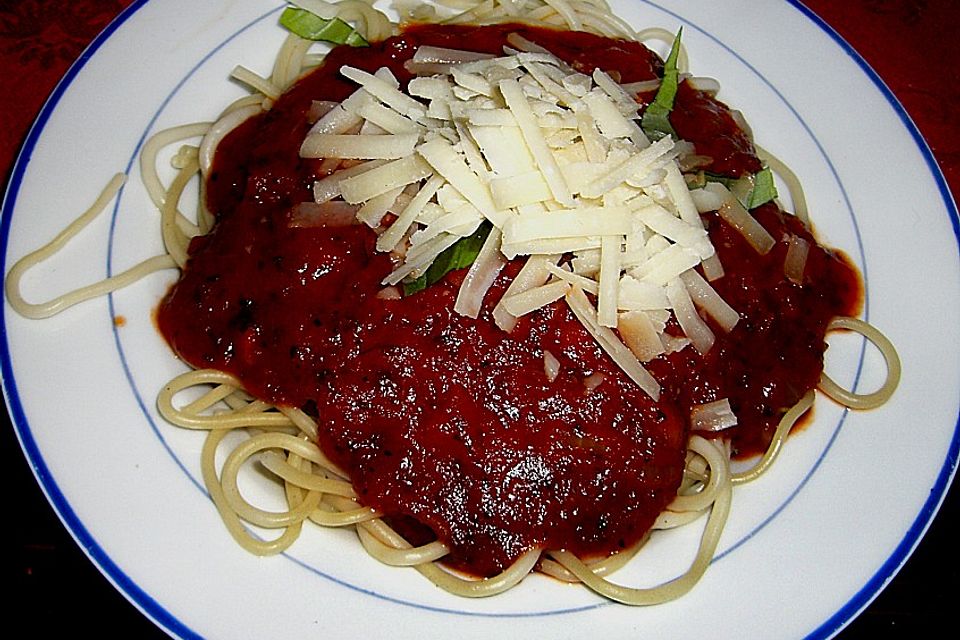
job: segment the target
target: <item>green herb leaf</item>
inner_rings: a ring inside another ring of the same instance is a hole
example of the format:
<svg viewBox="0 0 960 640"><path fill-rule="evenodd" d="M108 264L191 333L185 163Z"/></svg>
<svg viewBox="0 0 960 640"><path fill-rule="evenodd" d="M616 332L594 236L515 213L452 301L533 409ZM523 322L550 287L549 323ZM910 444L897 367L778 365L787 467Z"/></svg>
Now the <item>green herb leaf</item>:
<svg viewBox="0 0 960 640"><path fill-rule="evenodd" d="M746 206L748 210L753 209L774 200L778 195L772 171L767 167L764 168L754 176L754 186Z"/></svg>
<svg viewBox="0 0 960 640"><path fill-rule="evenodd" d="M745 175L740 178L733 178L716 174L704 173L705 182L714 182L722 184L728 188L737 198L746 209L750 210L774 200L778 195L772 171L768 167L764 167L759 173Z"/></svg>
<svg viewBox="0 0 960 640"><path fill-rule="evenodd" d="M403 282L403 288L404 296L409 296L426 288L427 284L426 282L427 278L426 274L424 274L414 280Z"/></svg>
<svg viewBox="0 0 960 640"><path fill-rule="evenodd" d="M369 44L353 27L339 18L325 19L303 9L288 7L281 13L280 24L298 36L309 40L330 42L336 44L344 44L352 46L368 46Z"/></svg>
<svg viewBox="0 0 960 640"><path fill-rule="evenodd" d="M679 83L679 74L677 63L679 55L682 27L678 31L665 64L664 73L661 83L653 102L646 109L641 120L641 126L646 135L652 140L656 141L668 135L676 137L676 133L669 120L669 115L673 107Z"/></svg>
<svg viewBox="0 0 960 640"><path fill-rule="evenodd" d="M736 183L738 179L727 176L707 172L703 172L703 179L704 183L709 182L718 183L722 184L729 189Z"/></svg>
<svg viewBox="0 0 960 640"><path fill-rule="evenodd" d="M429 267L426 272L416 279L404 283L404 295L409 296L439 281L449 272L470 266L476 259L492 228L490 222L484 222L472 235L462 238L442 252Z"/></svg>

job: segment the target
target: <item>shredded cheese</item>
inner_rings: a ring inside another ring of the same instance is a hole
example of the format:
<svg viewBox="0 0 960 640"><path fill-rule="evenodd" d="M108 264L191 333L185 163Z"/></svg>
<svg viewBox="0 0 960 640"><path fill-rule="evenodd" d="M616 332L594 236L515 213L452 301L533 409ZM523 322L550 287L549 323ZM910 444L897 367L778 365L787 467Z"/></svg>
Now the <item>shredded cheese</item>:
<svg viewBox="0 0 960 640"><path fill-rule="evenodd" d="M302 144L302 156L320 158L335 172L314 185L316 202L340 199L358 208L358 217L380 233L376 249L391 252L400 260L383 283L389 287L424 273L436 256L487 221L494 226L462 284L454 310L477 318L486 294L507 260L527 254L527 262L493 308L493 319L503 331L512 331L519 319L562 299L603 349L651 397L658 397L659 385L640 363L691 344L705 353L716 339L703 317L729 332L740 317L707 282L724 274L699 215L703 210L731 208L729 192L712 185L690 193L676 158L690 153L690 144L665 137L651 144L641 130L634 87L620 85L600 68L585 76L537 45L512 34L503 57L445 48L420 47L406 69L418 74L404 90L386 68L371 74L345 65L340 72L359 88L341 104L325 110ZM552 381L558 369L557 360L545 352L545 370ZM665 333L671 315L683 330L682 337ZM342 169L336 158L368 161ZM738 228L750 224L736 211Z"/></svg>
<svg viewBox="0 0 960 640"><path fill-rule="evenodd" d="M419 136L414 134L359 135L324 134L308 135L300 149L300 156L310 158L376 159L399 159L410 155L413 151Z"/></svg>
<svg viewBox="0 0 960 640"><path fill-rule="evenodd" d="M727 398L696 406L691 411L691 427L693 431L717 432L735 426L738 422L736 415L734 414Z"/></svg>
<svg viewBox="0 0 960 640"><path fill-rule="evenodd" d="M495 279L506 262L499 249L501 239L499 230L493 229L488 236L483 245L476 260L471 266L460 289L453 309L462 315L473 318L477 318L482 305L483 298L486 292Z"/></svg>

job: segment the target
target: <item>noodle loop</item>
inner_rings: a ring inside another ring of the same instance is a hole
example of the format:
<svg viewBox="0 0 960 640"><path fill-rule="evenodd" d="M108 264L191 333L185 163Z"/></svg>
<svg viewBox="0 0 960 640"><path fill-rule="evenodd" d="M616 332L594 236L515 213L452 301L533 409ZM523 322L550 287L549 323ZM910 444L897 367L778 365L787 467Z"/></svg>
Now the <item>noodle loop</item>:
<svg viewBox="0 0 960 640"><path fill-rule="evenodd" d="M831 398L847 407L863 410L873 409L882 405L890 399L899 383L901 372L901 365L898 353L888 338L876 328L860 319L845 317L837 317L828 325L828 331L841 330L849 330L860 334L876 346L886 361L887 373L885 381L878 390L867 394L859 394L843 388L825 373L821 376L820 389Z"/></svg>

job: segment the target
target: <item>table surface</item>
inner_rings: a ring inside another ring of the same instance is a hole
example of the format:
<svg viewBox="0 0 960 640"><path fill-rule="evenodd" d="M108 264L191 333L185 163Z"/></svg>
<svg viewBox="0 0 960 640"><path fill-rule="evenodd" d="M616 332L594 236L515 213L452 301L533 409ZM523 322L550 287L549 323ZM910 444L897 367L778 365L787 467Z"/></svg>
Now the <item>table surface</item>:
<svg viewBox="0 0 960 640"><path fill-rule="evenodd" d="M127 603L80 551L50 508L33 478L5 414L0 414L4 422L0 429L5 460L2 472L5 486L14 487L13 518L6 521L8 552L14 556L0 571L0 582L8 593L5 610L26 623L31 632L43 637L59 631L108 630L140 638L167 636ZM953 110L960 99L960 69L954 64L960 56L960 3L952 0L808 0L804 3L838 31L870 64L906 108L930 146L955 196L960 193L960 119ZM5 185L19 148L32 121L60 77L94 37L133 0L75 0L67 3L48 0L0 0L0 67L6 80L0 108L0 177ZM950 607L960 590L960 564L956 547L960 493L955 483L935 521L906 566L870 606L840 634L840 638L912 637L953 620Z"/></svg>

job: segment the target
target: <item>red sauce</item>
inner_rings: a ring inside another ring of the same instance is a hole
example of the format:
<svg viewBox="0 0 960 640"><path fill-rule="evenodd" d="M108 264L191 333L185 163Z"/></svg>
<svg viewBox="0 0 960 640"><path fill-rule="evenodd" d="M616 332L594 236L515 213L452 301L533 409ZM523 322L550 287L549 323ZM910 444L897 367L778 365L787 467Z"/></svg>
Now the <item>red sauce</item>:
<svg viewBox="0 0 960 640"><path fill-rule="evenodd" d="M763 168L755 153L748 135L740 129L727 106L713 98L707 93L694 89L687 81L680 83L670 117L671 124L679 137L694 143L698 154L709 157L711 161L706 170L717 175L737 177L758 172Z"/></svg>
<svg viewBox="0 0 960 640"><path fill-rule="evenodd" d="M724 223L715 212L704 217L726 275L710 284L742 317L730 334L714 327L717 341L703 357L689 348L649 363L650 372L665 386L665 395L676 399L685 408L727 397L740 424L732 433L735 456L743 457L764 452L781 418L809 390L817 386L822 371L826 326L835 315L857 315L861 302L861 288L858 274L842 254L815 245L812 235L795 217L782 213L770 203L751 212L778 242L768 254L760 257L741 234ZM801 287L785 278L783 268L789 234L800 236L812 243Z"/></svg>
<svg viewBox="0 0 960 640"><path fill-rule="evenodd" d="M656 78L663 63L641 45L592 36L513 26L455 28L419 27L367 49L335 49L323 67L284 95L268 113L241 126L221 143L208 185L208 205L218 219L212 232L191 242L188 267L157 310L159 328L177 353L193 366L218 368L238 376L251 394L274 403L301 407L318 418L321 448L349 473L362 503L380 509L415 544L437 537L451 545L450 564L478 575L493 575L532 547L565 548L584 555L604 555L638 541L674 495L682 474L689 408L694 404L728 396L742 421L734 440L741 451L757 451L782 413L816 382L821 370L824 326L831 316L854 311L858 297L857 275L839 256L814 248L802 287L782 277L784 242L762 259L718 219L708 216L711 234L728 274L716 286L744 318L705 358L688 349L650 364L666 389L660 403L653 403L606 357L562 303L523 318L511 334L502 333L490 320L490 306L520 266L512 263L497 280L478 321L452 313L462 271L413 296L397 300L378 299L381 279L392 269L388 257L374 250L375 235L363 226L344 228L290 228L290 207L310 198L319 163L297 158L311 99L341 100L354 89L336 73L343 63L369 70L388 65L404 83L408 77L401 64L422 43L499 52L506 33L517 31L589 73L595 64L628 81ZM717 154L732 175L752 170L757 161L729 114L714 120L715 129L688 127L685 134L700 148L738 150ZM778 240L787 231L810 236L792 219L767 206L758 216ZM684 90L678 98L686 111L726 109L706 94ZM560 375L551 383L544 372L544 350L560 360ZM586 379L603 381L588 391Z"/></svg>

